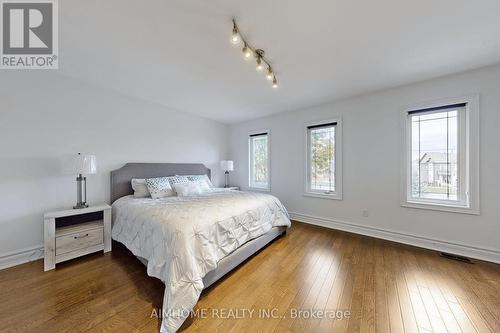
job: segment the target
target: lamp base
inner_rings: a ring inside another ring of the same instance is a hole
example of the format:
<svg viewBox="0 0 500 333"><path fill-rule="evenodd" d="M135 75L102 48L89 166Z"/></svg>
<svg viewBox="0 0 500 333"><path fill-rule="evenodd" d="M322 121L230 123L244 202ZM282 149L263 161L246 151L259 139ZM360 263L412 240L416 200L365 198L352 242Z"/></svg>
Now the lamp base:
<svg viewBox="0 0 500 333"><path fill-rule="evenodd" d="M79 209L88 208L89 206L88 204L84 203L77 203L77 205L73 206L73 209Z"/></svg>
<svg viewBox="0 0 500 333"><path fill-rule="evenodd" d="M76 179L77 183L77 204L72 208L74 209L78 209L87 208L89 204L86 204L86 177L83 177L80 173Z"/></svg>

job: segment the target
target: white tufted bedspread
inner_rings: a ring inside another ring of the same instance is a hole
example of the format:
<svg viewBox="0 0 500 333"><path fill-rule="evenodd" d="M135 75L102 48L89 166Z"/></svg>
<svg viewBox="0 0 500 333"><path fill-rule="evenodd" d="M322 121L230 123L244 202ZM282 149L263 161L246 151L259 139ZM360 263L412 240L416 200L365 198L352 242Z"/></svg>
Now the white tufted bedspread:
<svg viewBox="0 0 500 333"><path fill-rule="evenodd" d="M207 273L215 269L219 261L246 242L264 234L276 226L291 226L287 211L278 199L272 195L259 193L215 189L210 192L192 197L169 197L160 199L125 197L119 199L113 203L113 219L112 238L124 244L135 255L148 259L147 274L162 280L165 286L161 332L176 332L194 307L204 287L202 279Z"/></svg>

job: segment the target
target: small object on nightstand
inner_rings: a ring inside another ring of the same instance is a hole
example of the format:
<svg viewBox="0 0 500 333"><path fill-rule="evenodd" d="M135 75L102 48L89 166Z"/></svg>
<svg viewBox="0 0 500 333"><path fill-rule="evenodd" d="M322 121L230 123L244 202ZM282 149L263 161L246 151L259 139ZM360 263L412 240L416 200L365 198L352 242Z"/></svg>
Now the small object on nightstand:
<svg viewBox="0 0 500 333"><path fill-rule="evenodd" d="M69 209L65 210L48 212L44 214L44 272L55 268L56 263L58 263L101 250L105 253L111 251L111 206L105 204L79 209Z"/></svg>

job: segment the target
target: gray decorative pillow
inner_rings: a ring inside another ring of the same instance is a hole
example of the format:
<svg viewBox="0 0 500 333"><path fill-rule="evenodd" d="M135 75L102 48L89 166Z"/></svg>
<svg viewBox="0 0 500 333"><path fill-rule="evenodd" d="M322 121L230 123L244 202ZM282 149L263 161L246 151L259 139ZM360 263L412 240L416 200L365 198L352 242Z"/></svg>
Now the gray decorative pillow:
<svg viewBox="0 0 500 333"><path fill-rule="evenodd" d="M149 197L150 195L146 184L146 180L144 179L132 179L131 182L132 189L134 190L134 197L139 198Z"/></svg>
<svg viewBox="0 0 500 333"><path fill-rule="evenodd" d="M169 177L160 177L156 178L147 178L146 183L148 190L150 193L152 198L155 199L172 196L176 195L175 194L170 184Z"/></svg>

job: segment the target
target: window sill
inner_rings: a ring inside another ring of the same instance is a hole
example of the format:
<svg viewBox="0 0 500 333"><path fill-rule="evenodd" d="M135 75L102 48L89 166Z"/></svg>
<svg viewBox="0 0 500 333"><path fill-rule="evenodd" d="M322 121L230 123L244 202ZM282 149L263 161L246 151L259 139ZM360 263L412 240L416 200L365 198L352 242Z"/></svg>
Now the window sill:
<svg viewBox="0 0 500 333"><path fill-rule="evenodd" d="M439 211L457 213L467 214L474 215L480 215L480 210L475 208L458 206L452 205L448 205L432 203L416 202L410 201L406 201L401 204L402 207L409 208L423 209Z"/></svg>
<svg viewBox="0 0 500 333"><path fill-rule="evenodd" d="M337 194L326 194L310 192L305 192L303 195L307 197L311 197L318 198L334 200L341 200L343 199L341 195Z"/></svg>

